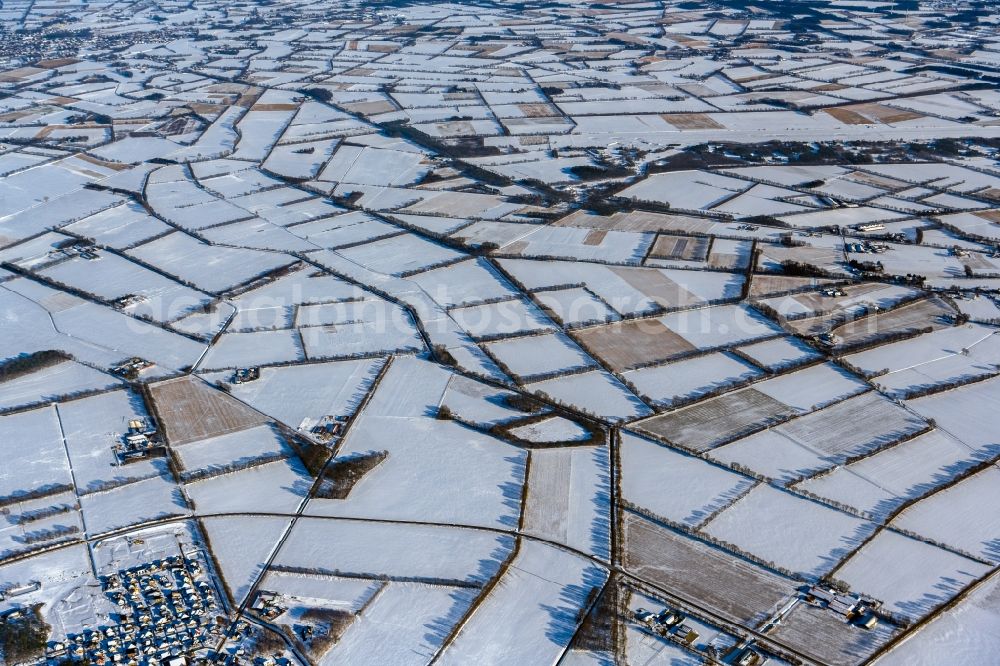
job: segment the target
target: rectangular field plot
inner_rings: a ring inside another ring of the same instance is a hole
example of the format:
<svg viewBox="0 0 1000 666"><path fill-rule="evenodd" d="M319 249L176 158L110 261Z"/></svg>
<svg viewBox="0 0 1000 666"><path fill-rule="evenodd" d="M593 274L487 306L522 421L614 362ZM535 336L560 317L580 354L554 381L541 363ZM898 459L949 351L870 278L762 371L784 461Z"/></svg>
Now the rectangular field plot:
<svg viewBox="0 0 1000 666"><path fill-rule="evenodd" d="M449 582L483 585L496 573L515 545L512 537L479 530L422 525L371 523L362 521L300 518L274 561L275 567L293 570L305 570L317 574L343 573L370 579L403 577L441 583Z"/></svg>
<svg viewBox="0 0 1000 666"><path fill-rule="evenodd" d="M572 405L589 413L615 420L628 420L647 415L652 411L612 375L600 370L595 370L528 384L525 388L534 392L542 392L567 405Z"/></svg>
<svg viewBox="0 0 1000 666"><path fill-rule="evenodd" d="M528 488L524 509L523 528L525 533L544 537L603 558L610 557L610 523L607 517L610 509L609 449L603 447L568 447L535 449L531 453L527 482Z"/></svg>
<svg viewBox="0 0 1000 666"><path fill-rule="evenodd" d="M739 348L739 352L764 368L770 371L779 371L799 365L820 358L820 354L804 343L795 338L789 337L782 337L752 344Z"/></svg>
<svg viewBox="0 0 1000 666"><path fill-rule="evenodd" d="M481 259L473 261L464 261L453 265L431 270L419 274L410 279L418 284L438 303L446 307L451 307L507 297L513 298L518 295L497 273L491 266Z"/></svg>
<svg viewBox="0 0 1000 666"><path fill-rule="evenodd" d="M911 333L922 330L928 327L935 328L944 326L944 317L953 314L954 310L942 301L934 297L907 304L886 312L871 315L834 328L830 331L838 337L840 345L864 344L888 335Z"/></svg>
<svg viewBox="0 0 1000 666"><path fill-rule="evenodd" d="M349 259L377 272L393 275L399 275L414 271L422 270L462 258L461 254L445 246L425 240L416 235L405 234L340 250L340 253Z"/></svg>
<svg viewBox="0 0 1000 666"><path fill-rule="evenodd" d="M226 512L293 513L300 504L312 485L312 479L298 458L288 458L232 472L218 475L188 484L185 488L187 495L201 514L221 513ZM247 492L247 488L252 488L253 492Z"/></svg>
<svg viewBox="0 0 1000 666"><path fill-rule="evenodd" d="M594 361L571 340L561 333L525 336L492 343L487 346L488 351L518 377L526 377L552 373L596 365Z"/></svg>
<svg viewBox="0 0 1000 666"><path fill-rule="evenodd" d="M723 509L754 485L754 481L690 455L686 455L628 433L623 433L620 450L622 495L625 501L660 518L694 527L709 518L713 512Z"/></svg>
<svg viewBox="0 0 1000 666"><path fill-rule="evenodd" d="M635 264L641 260L652 240L649 234L614 231L592 230L568 227L544 226L536 226L533 230L503 248L506 253L527 256L573 259L584 261L599 259L624 264Z"/></svg>
<svg viewBox="0 0 1000 666"><path fill-rule="evenodd" d="M759 485L748 494L715 517L702 531L785 569L807 576L820 576L829 571L845 556L877 528L874 524L766 485Z"/></svg>
<svg viewBox="0 0 1000 666"><path fill-rule="evenodd" d="M410 320L404 309L399 306L380 299L362 299L343 302L305 305L298 307L295 325L299 327L322 326L341 326L354 323L373 323L383 328L393 325L400 327L409 327Z"/></svg>
<svg viewBox="0 0 1000 666"><path fill-rule="evenodd" d="M725 305L716 307L676 312L665 315L661 320L665 325L699 349L728 346L778 334L782 331L754 309L741 305Z"/></svg>
<svg viewBox="0 0 1000 666"><path fill-rule="evenodd" d="M795 591L799 582L771 572L710 545L684 536L680 533L645 520L633 514L626 514L624 522L624 565L627 570L637 572L647 579L675 593L683 599L691 599L732 621L747 627L755 627L775 612Z"/></svg>
<svg viewBox="0 0 1000 666"><path fill-rule="evenodd" d="M220 292L248 281L271 270L293 263L294 259L289 256L276 253L206 244L184 234L175 232L130 250L129 254L166 272L209 292Z"/></svg>
<svg viewBox="0 0 1000 666"><path fill-rule="evenodd" d="M989 571L988 566L935 546L894 532L882 531L839 569L835 574L837 578L849 584L854 592L866 594L882 601L890 612L915 621L952 598L966 586Z"/></svg>
<svg viewBox="0 0 1000 666"><path fill-rule="evenodd" d="M752 246L751 242L716 238L712 244L710 253L708 257L708 263L711 268L729 270L745 270L752 259L751 250Z"/></svg>
<svg viewBox="0 0 1000 666"><path fill-rule="evenodd" d="M423 349L424 345L421 337L407 315L406 320L398 319L387 322L354 322L338 325L305 327L299 330L306 355L309 360L333 359L398 352L414 352Z"/></svg>
<svg viewBox="0 0 1000 666"><path fill-rule="evenodd" d="M451 309L448 314L473 337L492 337L552 329L552 325L545 316L535 305L520 299L514 299L489 304Z"/></svg>
<svg viewBox="0 0 1000 666"><path fill-rule="evenodd" d="M238 333L226 333L220 336L205 356L199 368L203 370L244 367L299 361L304 360L304 353L302 349L298 332L291 329Z"/></svg>
<svg viewBox="0 0 1000 666"><path fill-rule="evenodd" d="M826 408L794 419L725 446L712 452L712 456L727 463L736 462L770 478L788 481L807 474L839 464L852 457L865 454L896 442L929 427L924 420L901 408L875 392L868 392Z"/></svg>
<svg viewBox="0 0 1000 666"><path fill-rule="evenodd" d="M667 440L681 447L700 452L705 451L765 425L778 422L793 411L786 405L753 388L748 388L703 401L694 405L648 419L636 424L636 429Z"/></svg>
<svg viewBox="0 0 1000 666"><path fill-rule="evenodd" d="M1000 513L992 509L1000 503L1000 471L994 465L964 480L909 507L897 517L893 524L897 526L994 562L1000 562Z"/></svg>
<svg viewBox="0 0 1000 666"><path fill-rule="evenodd" d="M687 401L712 391L718 391L763 375L759 369L743 360L722 352L713 352L705 355L656 366L642 368L624 373L625 379L632 383L641 394L648 396L659 404L668 405Z"/></svg>
<svg viewBox="0 0 1000 666"><path fill-rule="evenodd" d="M267 425L262 425L253 428L193 442L179 446L175 445L173 449L183 473L207 474L220 473L230 469L245 467L257 460L288 456L292 453L282 436L273 428Z"/></svg>
<svg viewBox="0 0 1000 666"><path fill-rule="evenodd" d="M697 237L677 236L666 234L659 234L649 253L650 257L665 259L675 259L699 262L703 262L707 259L709 247L711 243L711 237Z"/></svg>
<svg viewBox="0 0 1000 666"><path fill-rule="evenodd" d="M1000 341L993 328L975 324L967 324L960 327L947 328L914 338L882 346L847 357L848 362L869 374L877 375L873 381L892 395L904 397L911 392L995 373L1000 359Z"/></svg>
<svg viewBox="0 0 1000 666"><path fill-rule="evenodd" d="M80 392L108 389L121 384L121 380L109 374L104 373L74 361L65 361L44 369L13 379L0 382L0 410L25 406Z"/></svg>
<svg viewBox="0 0 1000 666"><path fill-rule="evenodd" d="M92 215L70 225L65 228L75 234L95 240L99 244L119 249L124 248L169 231L172 227L148 214L139 203L129 202Z"/></svg>
<svg viewBox="0 0 1000 666"><path fill-rule="evenodd" d="M869 390L869 386L855 375L831 363L821 363L754 384L756 390L786 405L794 412L808 412Z"/></svg>
<svg viewBox="0 0 1000 666"><path fill-rule="evenodd" d="M374 298L372 294L358 286L321 271L314 271L307 268L297 267L289 273L251 290L241 293L230 301L242 312L268 308L290 308L296 305L337 302L367 298Z"/></svg>
<svg viewBox="0 0 1000 666"><path fill-rule="evenodd" d="M594 322L603 322L617 319L618 315L603 301L595 295L581 287L535 292L534 296L538 302L545 309L558 321L565 326L571 326Z"/></svg>
<svg viewBox="0 0 1000 666"><path fill-rule="evenodd" d="M81 496L80 502L89 536L169 516L186 514L188 508L180 489L171 481L161 476L157 476L109 490Z"/></svg>
<svg viewBox="0 0 1000 666"><path fill-rule="evenodd" d="M174 446L250 428L266 422L264 417L223 392L208 385L202 380L192 377L185 377L151 386L150 391L169 443Z"/></svg>
<svg viewBox="0 0 1000 666"><path fill-rule="evenodd" d="M976 464L975 453L951 436L937 429L849 465L837 468L827 474L802 482L796 487L871 514L879 520L906 501L916 498L951 480L956 475Z"/></svg>
<svg viewBox="0 0 1000 666"><path fill-rule="evenodd" d="M43 494L49 491L72 488L73 483L56 410L52 406L0 417L0 453L5 463L0 467L0 500L29 495Z"/></svg>
<svg viewBox="0 0 1000 666"><path fill-rule="evenodd" d="M693 345L656 319L643 319L617 323L576 331L571 334L588 350L599 357L613 369L620 372L641 364L664 361L695 349Z"/></svg>

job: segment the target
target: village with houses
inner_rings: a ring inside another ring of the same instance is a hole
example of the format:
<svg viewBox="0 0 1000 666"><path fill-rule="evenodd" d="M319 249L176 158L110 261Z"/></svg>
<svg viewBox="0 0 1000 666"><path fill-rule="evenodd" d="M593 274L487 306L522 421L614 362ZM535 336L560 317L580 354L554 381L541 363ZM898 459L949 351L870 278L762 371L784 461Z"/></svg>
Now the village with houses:
<svg viewBox="0 0 1000 666"><path fill-rule="evenodd" d="M0 6L0 666L718 666L982 666L1000 650L1000 284L1000 4L986 0L242 0L4 0Z"/></svg>

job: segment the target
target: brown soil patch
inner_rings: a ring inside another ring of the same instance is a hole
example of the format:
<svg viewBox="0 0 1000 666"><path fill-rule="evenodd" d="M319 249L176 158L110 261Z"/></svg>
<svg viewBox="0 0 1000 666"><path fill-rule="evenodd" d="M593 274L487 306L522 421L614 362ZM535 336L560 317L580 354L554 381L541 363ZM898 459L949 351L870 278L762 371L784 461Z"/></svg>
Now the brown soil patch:
<svg viewBox="0 0 1000 666"><path fill-rule="evenodd" d="M298 106L296 104L284 103L276 103L272 104L254 104L250 111L292 111L297 110Z"/></svg>
<svg viewBox="0 0 1000 666"><path fill-rule="evenodd" d="M179 445L242 430L266 423L267 419L257 412L225 393L208 385L199 379L189 376L150 386L150 394L168 442L172 445Z"/></svg>
<svg viewBox="0 0 1000 666"><path fill-rule="evenodd" d="M868 118L854 111L847 107L837 107L824 109L823 111L842 123L858 125L867 124L873 124Z"/></svg>
<svg viewBox="0 0 1000 666"><path fill-rule="evenodd" d="M858 111L880 122L888 124L923 118L923 115L915 112L903 109L898 109L878 104L864 104L857 107Z"/></svg>
<svg viewBox="0 0 1000 666"><path fill-rule="evenodd" d="M0 82L19 82L47 70L37 67L23 67L0 73Z"/></svg>
<svg viewBox="0 0 1000 666"><path fill-rule="evenodd" d="M364 115L375 115L383 113L387 113L395 110L395 107L389 102L385 100L375 100L377 101L360 102L344 104L344 108L353 113Z"/></svg>
<svg viewBox="0 0 1000 666"><path fill-rule="evenodd" d="M657 258L692 261L706 261L708 253L710 239L706 237L691 237L662 234L657 237L649 256Z"/></svg>
<svg viewBox="0 0 1000 666"><path fill-rule="evenodd" d="M676 114L660 114L661 118L678 129L683 130L714 129L724 129L724 126L717 122L706 114L698 113L678 113Z"/></svg>
<svg viewBox="0 0 1000 666"><path fill-rule="evenodd" d="M52 59L39 61L36 66L48 69L54 69L74 64L81 61L75 58L60 58L58 59Z"/></svg>
<svg viewBox="0 0 1000 666"><path fill-rule="evenodd" d="M748 388L705 400L694 405L648 419L635 424L636 429L667 440L672 443L696 452L703 452L732 440L759 427L780 421L783 415L790 414L793 410L782 403L752 388Z"/></svg>
<svg viewBox="0 0 1000 666"><path fill-rule="evenodd" d="M517 104L517 108L527 117L531 118L548 117L560 115L555 107L546 103L524 103L522 104Z"/></svg>
<svg viewBox="0 0 1000 666"><path fill-rule="evenodd" d="M981 218L989 221L996 224L1000 224L1000 209L996 210L982 211L974 213L974 215Z"/></svg>
<svg viewBox="0 0 1000 666"><path fill-rule="evenodd" d="M616 371L623 371L640 364L666 360L694 349L693 345L659 321L654 319L623 322L586 329L571 333L575 338L596 354L608 365Z"/></svg>
<svg viewBox="0 0 1000 666"><path fill-rule="evenodd" d="M767 617L796 587L797 583L727 553L720 549L684 536L677 532L630 513L626 515L624 522L624 565L626 569L689 598L696 599L732 621L751 628Z"/></svg>
<svg viewBox="0 0 1000 666"><path fill-rule="evenodd" d="M648 269L612 267L611 271L630 285L655 302L666 308L700 304L703 300L696 296L658 270L654 269Z"/></svg>

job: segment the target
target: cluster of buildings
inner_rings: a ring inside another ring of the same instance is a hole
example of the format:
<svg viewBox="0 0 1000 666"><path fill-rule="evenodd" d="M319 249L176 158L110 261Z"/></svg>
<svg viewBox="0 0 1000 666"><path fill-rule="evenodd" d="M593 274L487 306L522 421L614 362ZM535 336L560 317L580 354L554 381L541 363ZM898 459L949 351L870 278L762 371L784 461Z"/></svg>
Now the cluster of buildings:
<svg viewBox="0 0 1000 666"><path fill-rule="evenodd" d="M885 243L871 242L866 241L864 242L845 243L845 248L848 252L861 254L870 253L880 254L890 250L891 246Z"/></svg>
<svg viewBox="0 0 1000 666"><path fill-rule="evenodd" d="M158 432L155 426L146 418L129 420L128 430L113 447L116 456L120 465L155 455L163 451L163 446L160 442Z"/></svg>
<svg viewBox="0 0 1000 666"><path fill-rule="evenodd" d="M314 425L310 429L310 433L317 439L323 442L327 442L341 435L348 418L347 416L339 416L325 415Z"/></svg>
<svg viewBox="0 0 1000 666"><path fill-rule="evenodd" d="M635 619L645 625L649 630L657 635L670 638L690 648L700 636L698 632L685 622L686 617L680 610L665 608L657 613L644 609L638 609L635 613ZM727 656L726 662L740 666L762 666L769 661L768 657L749 645L749 640L731 650Z"/></svg>
<svg viewBox="0 0 1000 666"><path fill-rule="evenodd" d="M240 384L252 382L260 378L260 367L248 367L246 368L239 368L235 370L232 379L232 384Z"/></svg>
<svg viewBox="0 0 1000 666"><path fill-rule="evenodd" d="M671 636L686 645L691 645L700 636L697 632L683 621L687 618L679 611L665 608L657 614L640 608L636 613L636 619L643 623L654 633L664 636Z"/></svg>
<svg viewBox="0 0 1000 666"><path fill-rule="evenodd" d="M131 357L126 360L112 367L111 372L127 379L135 379L144 370L153 367L155 363L139 357Z"/></svg>
<svg viewBox="0 0 1000 666"><path fill-rule="evenodd" d="M875 611L879 608L879 602L853 594L839 592L834 589L816 585L809 589L805 595L805 602L825 608L841 616L847 621L869 630L874 629L878 624L878 617Z"/></svg>
<svg viewBox="0 0 1000 666"><path fill-rule="evenodd" d="M185 666L188 656L199 650L220 644L226 627L216 624L216 617L224 612L200 564L195 560L177 555L113 574L102 580L105 594L120 608L118 624L67 636L67 641L54 643L49 646L46 657L57 660L68 659L88 662L96 666L119 664L123 666Z"/></svg>

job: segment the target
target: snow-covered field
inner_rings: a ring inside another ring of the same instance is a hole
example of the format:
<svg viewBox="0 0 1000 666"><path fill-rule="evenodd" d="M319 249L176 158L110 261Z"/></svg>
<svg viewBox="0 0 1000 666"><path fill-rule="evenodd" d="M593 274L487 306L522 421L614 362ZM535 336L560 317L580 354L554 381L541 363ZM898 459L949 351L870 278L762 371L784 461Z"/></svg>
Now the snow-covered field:
<svg viewBox="0 0 1000 666"><path fill-rule="evenodd" d="M0 4L0 174L0 624L20 621L7 611L38 606L55 642L132 617L142 636L73 649L72 660L113 664L167 660L215 651L252 666L731 664L994 664L999 598L992 566L1000 563L1000 336L1000 93L985 74L1000 67L997 2L841 0L830 2L452 2L110 3L21 1ZM106 590L122 570L165 561L177 554L199 563L188 570L226 606L149 623L126 607L153 588ZM841 585L886 602L876 629L806 598L810 584ZM638 608L683 612L683 629L659 633L637 616Z"/></svg>
<svg viewBox="0 0 1000 666"><path fill-rule="evenodd" d="M187 514L188 508L180 490L172 481L162 476L156 476L112 489L81 496L80 501L88 536L93 536L121 528L148 522L164 517Z"/></svg>
<svg viewBox="0 0 1000 666"><path fill-rule="evenodd" d="M365 410L361 412L338 453L342 457L386 450L388 456L356 484L346 500L314 499L306 509L310 515L420 521L508 528L516 526L520 510L521 487L525 480L526 453L489 435L473 431L455 422L435 418L437 405L448 385L450 374L430 363L412 358L399 358L393 362Z"/></svg>
<svg viewBox="0 0 1000 666"><path fill-rule="evenodd" d="M990 467L909 507L893 521L894 525L994 562L1000 561L1000 517L996 512L984 510L984 507L994 506L1000 497L1000 470Z"/></svg>
<svg viewBox="0 0 1000 666"><path fill-rule="evenodd" d="M579 623L580 611L593 588L602 584L608 574L605 570L580 557L531 540L522 540L517 554L498 585L478 606L439 660L443 664L466 664L476 662L496 664L555 664L568 645ZM518 613L511 613L510 608L518 608Z"/></svg>
<svg viewBox="0 0 1000 666"><path fill-rule="evenodd" d="M933 666L944 663L969 664L977 663L983 655L995 654L1000 647L1000 609L995 602L1000 589L1000 577L994 575L957 605L937 617L930 623L903 641L883 658L882 662L889 666Z"/></svg>
<svg viewBox="0 0 1000 666"><path fill-rule="evenodd" d="M609 449L602 447L574 447L540 448L532 451L528 479L528 487L524 509L523 529L524 533L565 544L584 552L606 559L610 552L610 523L606 515L611 503Z"/></svg>
<svg viewBox="0 0 1000 666"><path fill-rule="evenodd" d="M16 408L74 394L113 388L119 384L121 380L74 361L66 361L41 371L12 380L0 383L0 409Z"/></svg>
<svg viewBox="0 0 1000 666"><path fill-rule="evenodd" d="M530 390L544 393L564 404L572 406L589 413L613 420L629 420L649 414L651 410L614 377L600 369L538 382L527 385Z"/></svg>
<svg viewBox="0 0 1000 666"><path fill-rule="evenodd" d="M806 576L819 577L831 570L840 560L872 533L876 525L823 505L765 485L759 485L748 494L715 517L702 529L708 534L786 569Z"/></svg>
<svg viewBox="0 0 1000 666"><path fill-rule="evenodd" d="M523 377L579 368L594 365L594 361L576 345L573 341L563 334L548 334L524 336L488 344L487 347L493 355L516 375Z"/></svg>
<svg viewBox="0 0 1000 666"><path fill-rule="evenodd" d="M836 577L848 583L854 591L862 592L886 603L887 610L913 620L921 618L956 594L964 587L989 571L987 566L921 541L888 531L882 531L836 572Z"/></svg>
<svg viewBox="0 0 1000 666"><path fill-rule="evenodd" d="M24 494L48 487L71 484L72 480L57 413L53 406L0 417L0 448L5 462L0 471L0 496L7 497ZM30 442L32 446L25 446L22 442Z"/></svg>

